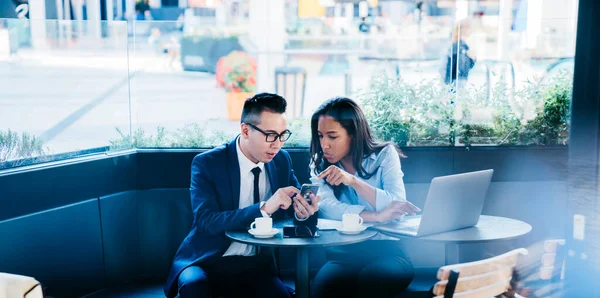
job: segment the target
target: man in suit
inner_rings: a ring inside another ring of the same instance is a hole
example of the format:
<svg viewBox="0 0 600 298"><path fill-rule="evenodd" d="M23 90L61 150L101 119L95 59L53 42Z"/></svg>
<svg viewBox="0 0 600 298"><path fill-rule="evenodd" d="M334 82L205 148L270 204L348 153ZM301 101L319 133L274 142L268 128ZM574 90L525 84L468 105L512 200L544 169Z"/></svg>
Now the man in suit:
<svg viewBox="0 0 600 298"><path fill-rule="evenodd" d="M181 245L174 259L165 288L166 297L175 297L178 293L181 298L218 296L241 297L289 297L288 291L276 274L272 255L256 247L231 241L225 235L226 230L245 230L258 217L271 217L275 220L289 216L294 217L296 222L316 226L319 197L311 195L312 205L299 194L299 184L294 174L289 154L280 148L290 135L285 115L286 105L285 99L275 94L261 93L247 100L244 105L241 120L241 134L229 143L196 156L192 162L190 194L194 218L191 230Z"/></svg>

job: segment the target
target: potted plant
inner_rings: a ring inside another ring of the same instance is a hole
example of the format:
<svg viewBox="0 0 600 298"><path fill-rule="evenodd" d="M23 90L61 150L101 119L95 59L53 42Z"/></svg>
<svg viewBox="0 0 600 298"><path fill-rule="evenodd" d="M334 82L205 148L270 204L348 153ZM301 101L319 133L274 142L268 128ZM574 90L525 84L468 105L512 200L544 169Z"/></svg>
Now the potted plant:
<svg viewBox="0 0 600 298"><path fill-rule="evenodd" d="M244 52L238 51L234 51L229 54L218 61L216 71L216 77L217 85L225 89L227 93L226 99L227 101L228 119L233 120L240 120L242 108L246 99L252 97L256 90L256 72L257 66L255 60Z"/></svg>

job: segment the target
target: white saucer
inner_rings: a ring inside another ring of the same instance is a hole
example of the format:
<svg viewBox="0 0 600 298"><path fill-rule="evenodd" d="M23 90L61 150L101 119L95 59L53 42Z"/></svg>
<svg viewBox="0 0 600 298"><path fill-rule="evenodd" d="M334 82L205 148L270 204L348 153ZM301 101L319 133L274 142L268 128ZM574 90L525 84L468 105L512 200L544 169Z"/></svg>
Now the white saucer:
<svg viewBox="0 0 600 298"><path fill-rule="evenodd" d="M274 236L279 233L279 230L276 228L272 228L272 229L270 232L262 234L258 234L254 229L249 229L248 232L249 233L255 237L258 238L270 238Z"/></svg>
<svg viewBox="0 0 600 298"><path fill-rule="evenodd" d="M368 227L363 225L358 229L354 229L350 230L343 227L335 227L337 228L335 229L344 234L358 234L367 229Z"/></svg>

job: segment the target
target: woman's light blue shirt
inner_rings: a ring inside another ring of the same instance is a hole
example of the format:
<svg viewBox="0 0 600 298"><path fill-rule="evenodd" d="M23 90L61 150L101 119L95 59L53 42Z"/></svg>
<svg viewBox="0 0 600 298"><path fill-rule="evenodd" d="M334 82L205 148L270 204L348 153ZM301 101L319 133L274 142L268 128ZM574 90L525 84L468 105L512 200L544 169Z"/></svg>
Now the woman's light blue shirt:
<svg viewBox="0 0 600 298"><path fill-rule="evenodd" d="M394 200L401 201L406 201L406 193L403 181L403 174L400 163L400 158L396 150L391 144L382 149L379 153L374 153L362 160L362 165L368 174L376 171L374 175L368 179L363 179L356 173L356 177L372 186L376 189L376 206L374 207L364 198L359 195L352 187L344 187L339 198L335 197L333 190L329 185L325 183L325 179L316 179L317 174L314 171L314 165L311 164L311 182L320 186L318 193L321 197L321 201L319 205L319 216L324 218L336 220L342 220L343 214L358 214L365 210L378 212L384 209ZM335 165L343 169L340 161Z"/></svg>

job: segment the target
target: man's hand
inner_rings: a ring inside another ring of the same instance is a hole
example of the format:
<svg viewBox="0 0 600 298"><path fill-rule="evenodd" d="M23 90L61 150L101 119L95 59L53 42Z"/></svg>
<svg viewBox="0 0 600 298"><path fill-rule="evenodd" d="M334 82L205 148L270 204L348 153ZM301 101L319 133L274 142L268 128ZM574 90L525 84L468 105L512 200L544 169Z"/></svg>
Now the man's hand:
<svg viewBox="0 0 600 298"><path fill-rule="evenodd" d="M296 195L293 199L293 205L296 215L298 219L305 219L313 215L317 212L319 208L318 205L320 201L321 197L319 196L315 196L314 194L310 193L309 197L312 203L309 203L305 198L300 195Z"/></svg>
<svg viewBox="0 0 600 298"><path fill-rule="evenodd" d="M325 170L316 177L320 179L325 178L329 184L337 186L341 184L344 184L348 186L351 186L355 179L355 176L350 174L345 171L334 165L331 165Z"/></svg>
<svg viewBox="0 0 600 298"><path fill-rule="evenodd" d="M416 212L422 211L417 207L411 203L407 201L392 201L385 209L379 212L377 216L379 222L385 222L397 219L404 215L408 214L415 215Z"/></svg>
<svg viewBox="0 0 600 298"><path fill-rule="evenodd" d="M260 209L264 211L268 214L271 215L277 211L277 210L282 209L287 210L292 203L291 197L296 193L299 197L300 191L296 188L292 186L288 186L290 187L281 188L276 191L265 203Z"/></svg>

